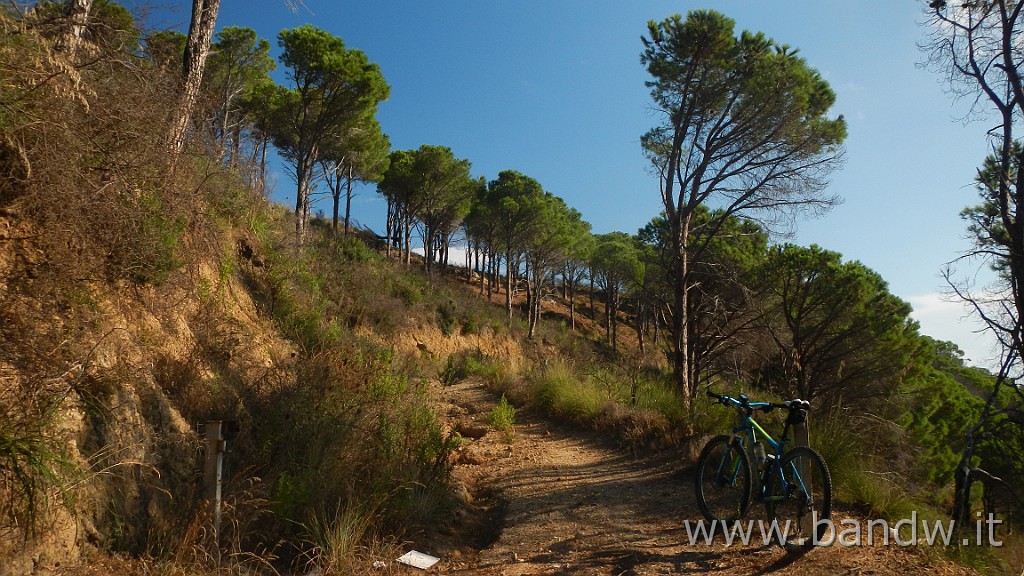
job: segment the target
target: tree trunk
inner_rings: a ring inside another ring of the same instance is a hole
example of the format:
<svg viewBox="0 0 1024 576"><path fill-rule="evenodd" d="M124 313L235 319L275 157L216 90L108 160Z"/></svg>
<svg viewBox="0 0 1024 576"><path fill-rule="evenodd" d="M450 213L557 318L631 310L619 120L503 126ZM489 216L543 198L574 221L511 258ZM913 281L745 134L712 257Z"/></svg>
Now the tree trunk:
<svg viewBox="0 0 1024 576"><path fill-rule="evenodd" d="M230 109L232 98L226 87L223 97L223 103L221 111L222 116L217 140L219 149L219 157L223 162L227 154L228 144L227 146L228 133L230 129ZM231 82L225 82L226 86Z"/></svg>
<svg viewBox="0 0 1024 576"><path fill-rule="evenodd" d="M527 299L528 303L527 309L528 313L528 339L534 338L536 331L537 317L535 313L535 309L538 303L539 298L537 296L539 282L537 276L538 276L536 266L530 266L529 262L527 263L528 295Z"/></svg>
<svg viewBox="0 0 1024 576"><path fill-rule="evenodd" d="M405 261L407 267L411 266L411 232L412 225L411 216L404 214L404 239Z"/></svg>
<svg viewBox="0 0 1024 576"><path fill-rule="evenodd" d="M569 283L568 290L568 297L570 317L570 329L574 332L576 331L575 308L574 306L575 302L575 281Z"/></svg>
<svg viewBox="0 0 1024 576"><path fill-rule="evenodd" d="M269 137L264 137L261 146L261 154L259 170L259 188L261 192L265 192L267 156L267 152L269 141Z"/></svg>
<svg viewBox="0 0 1024 576"><path fill-rule="evenodd" d="M996 399L1007 375L1017 360L1018 356L1015 350L1011 350L1006 356L993 384L993 389L988 397L977 422L968 429L965 444L958 467L954 472L955 487L952 514L952 518L958 527L967 527L973 519L970 516L970 482L971 462L974 456L978 435L988 422L993 412Z"/></svg>
<svg viewBox="0 0 1024 576"><path fill-rule="evenodd" d="M328 187L332 202L332 214L331 227L332 235L337 236L340 214L341 180L338 169L338 165L333 163L326 163L322 166L325 176L325 180Z"/></svg>
<svg viewBox="0 0 1024 576"><path fill-rule="evenodd" d="M531 277L531 271L532 269L530 260L526 259L524 277L526 280L526 299L527 321L529 322L533 307L533 288L534 288Z"/></svg>
<svg viewBox="0 0 1024 576"><path fill-rule="evenodd" d="M386 256L390 259L392 248L391 244L393 217L393 205L390 199L387 199L386 214L386 221L384 234L385 238L385 244Z"/></svg>
<svg viewBox="0 0 1024 576"><path fill-rule="evenodd" d="M488 278L487 290L488 298L491 299L496 289L500 294L500 286L499 281L500 267L502 260L501 255L495 251L492 250L489 255L490 270Z"/></svg>
<svg viewBox="0 0 1024 576"><path fill-rule="evenodd" d="M486 294L489 301L492 293L491 270L493 263L493 253L489 250L483 250L481 256L481 295Z"/></svg>
<svg viewBox="0 0 1024 576"><path fill-rule="evenodd" d="M430 275L433 269L432 265L435 254L435 235L436 233L431 226L424 224L423 240L424 248L424 270Z"/></svg>
<svg viewBox="0 0 1024 576"><path fill-rule="evenodd" d="M611 319L611 336L612 350L617 353L617 328L618 324L617 319L617 315L619 304L619 293L616 291L614 298L614 305L612 306Z"/></svg>
<svg viewBox="0 0 1024 576"><path fill-rule="evenodd" d="M442 239L441 256L441 270L447 275L449 267L450 249L451 239L454 232L446 233ZM469 266L467 261L467 270Z"/></svg>
<svg viewBox="0 0 1024 576"><path fill-rule="evenodd" d="M506 296L505 300L506 306L507 319L510 325L513 318L512 291L513 276L512 265L512 256L511 252L506 252L505 258L506 262Z"/></svg>
<svg viewBox="0 0 1024 576"><path fill-rule="evenodd" d="M308 189L304 189L298 194L299 198L297 201L296 216L296 240L299 247L303 246L307 232L307 228L310 211L310 203Z"/></svg>
<svg viewBox="0 0 1024 576"><path fill-rule="evenodd" d="M495 252L492 250L487 253L487 266L488 270L487 275L487 295L489 302L492 298L495 284L496 269L500 262L500 261Z"/></svg>
<svg viewBox="0 0 1024 576"><path fill-rule="evenodd" d="M80 47L83 35L87 26L93 2L93 0L71 0L69 4L69 26L64 36L58 44L58 49L64 50L67 53L70 60L74 60Z"/></svg>
<svg viewBox="0 0 1024 576"><path fill-rule="evenodd" d="M232 129L232 137L230 161L229 165L233 168L237 168L239 165L239 156L241 153L241 137L242 130L241 123L235 123Z"/></svg>
<svg viewBox="0 0 1024 576"><path fill-rule="evenodd" d="M652 344L657 346L659 337L659 332L662 321L660 316L659 307L655 307L653 313L652 326L653 324Z"/></svg>
<svg viewBox="0 0 1024 576"><path fill-rule="evenodd" d="M589 305L590 303L590 317L591 321L596 321L596 312L594 296L594 286L593 271L591 271L590 276Z"/></svg>
<svg viewBox="0 0 1024 576"><path fill-rule="evenodd" d="M297 185L296 192L296 242L299 247L304 245L310 212L310 195L317 154L315 150L298 161L296 167L296 181Z"/></svg>
<svg viewBox="0 0 1024 576"><path fill-rule="evenodd" d="M611 290L610 287L606 288L604 317L606 333L606 343L610 346L612 342L611 333L611 311L612 309L610 299Z"/></svg>
<svg viewBox="0 0 1024 576"><path fill-rule="evenodd" d="M637 334L639 351L642 358L646 353L645 346L645 337L644 333L645 327L646 313L643 306L640 302L638 297L635 325Z"/></svg>
<svg viewBox="0 0 1024 576"><path fill-rule="evenodd" d="M672 319L673 371L687 408L693 395L691 388L689 348L690 344L688 315L689 309L689 297L688 276L689 266L687 246L689 227L689 213L672 223L675 255L674 302L674 312Z"/></svg>
<svg viewBox="0 0 1024 576"><path fill-rule="evenodd" d="M477 249L477 263L478 273L480 276L480 293L482 297L486 293L486 281L488 274L488 253L484 250Z"/></svg>
<svg viewBox="0 0 1024 576"><path fill-rule="evenodd" d="M345 207L344 230L345 236L348 236L350 228L351 202L352 200L352 182L354 174L354 168L350 162L348 169L348 173L346 185L346 203Z"/></svg>
<svg viewBox="0 0 1024 576"><path fill-rule="evenodd" d="M172 127L170 142L173 153L180 153L183 149L193 110L198 99L202 78L219 9L220 0L193 0L192 9L192 17L185 49L182 70L184 81L183 91Z"/></svg>
<svg viewBox="0 0 1024 576"><path fill-rule="evenodd" d="M338 231L340 204L340 189L331 190L332 204L332 233L336 236ZM346 233L347 231L347 225L346 227Z"/></svg>

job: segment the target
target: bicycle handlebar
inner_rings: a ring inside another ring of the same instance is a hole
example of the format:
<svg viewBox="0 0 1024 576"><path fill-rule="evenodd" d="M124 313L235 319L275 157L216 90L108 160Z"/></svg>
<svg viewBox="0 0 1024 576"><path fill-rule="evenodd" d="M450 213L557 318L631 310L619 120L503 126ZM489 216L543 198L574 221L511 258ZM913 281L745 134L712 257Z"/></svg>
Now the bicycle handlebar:
<svg viewBox="0 0 1024 576"><path fill-rule="evenodd" d="M724 405L730 405L752 411L760 410L766 413L776 408L785 409L792 411L810 409L810 402L805 400L799 399L788 400L781 403L761 402L751 402L744 394L740 394L738 399L722 394L715 393L709 389L706 392L708 396L715 399L720 403Z"/></svg>

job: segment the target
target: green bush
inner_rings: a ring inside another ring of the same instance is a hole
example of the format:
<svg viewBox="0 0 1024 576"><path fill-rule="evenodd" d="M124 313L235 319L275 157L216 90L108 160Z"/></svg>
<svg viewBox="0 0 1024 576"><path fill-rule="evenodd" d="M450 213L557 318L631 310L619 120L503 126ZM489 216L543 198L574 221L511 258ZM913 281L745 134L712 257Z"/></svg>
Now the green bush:
<svg viewBox="0 0 1024 576"><path fill-rule="evenodd" d="M837 410L830 413L810 413L808 420L811 446L822 455L830 471L835 498L858 508L870 517L896 520L906 517L914 510L923 515L929 506L907 492L900 470L903 465L898 457L886 458L885 454L905 454L910 448L902 444L903 431L891 422Z"/></svg>
<svg viewBox="0 0 1024 576"><path fill-rule="evenodd" d="M479 315L471 312L464 316L462 322L461 333L464 335L468 335L479 334L483 326L482 320L480 319Z"/></svg>
<svg viewBox="0 0 1024 576"><path fill-rule="evenodd" d="M387 279L386 288L387 292L398 298L408 306L415 306L424 300L424 296L427 291L426 283L423 280L412 274L393 274Z"/></svg>
<svg viewBox="0 0 1024 576"><path fill-rule="evenodd" d="M589 378L580 376L568 365L560 361L554 361L540 371L533 387L533 397L536 403L551 413L565 419L580 423L592 423L601 412L605 404L612 400L609 394Z"/></svg>
<svg viewBox="0 0 1024 576"><path fill-rule="evenodd" d="M279 529L288 534L296 523L308 526L325 509L345 508L351 502L375 503L377 530L435 523L448 505L449 456L458 443L455 437L448 435L427 400L425 387L409 380L407 367L397 364L392 354L345 334L337 345L299 360L295 381L276 383L274 392L250 409L249 419L260 424L253 427L251 445L258 448L272 486L271 498L285 523Z"/></svg>
<svg viewBox="0 0 1024 576"><path fill-rule="evenodd" d="M516 409L509 404L505 395L502 395L498 404L493 408L488 417L488 423L494 428L499 431L506 432L511 432L514 428Z"/></svg>
<svg viewBox="0 0 1024 576"><path fill-rule="evenodd" d="M54 410L48 410L45 414L32 416L25 414L0 413L0 528L22 527L28 534L34 532L53 493L59 493L68 505L69 496L65 489L65 480L75 472L75 466L62 450L62 445L47 429L51 423Z"/></svg>
<svg viewBox="0 0 1024 576"><path fill-rule="evenodd" d="M861 485L868 480L865 476L865 470L870 463L865 447L870 445L859 431L867 424L862 421L851 419L849 415L843 412L837 412L830 414L817 414L812 411L808 416L810 442L813 448L820 453L828 465L837 497L854 502L862 498L858 494L868 488Z"/></svg>
<svg viewBox="0 0 1024 576"><path fill-rule="evenodd" d="M179 246L186 228L185 220L166 208L161 198L155 194L149 194L139 197L136 207L126 209L124 214L128 217L135 216L134 230L131 236L123 238L123 244L114 248L121 267L133 281L144 284L159 284L166 281L171 272L179 268L184 263L179 255Z"/></svg>
<svg viewBox="0 0 1024 576"><path fill-rule="evenodd" d="M484 355L478 350L473 351L465 351L449 355L444 366L439 372L439 378L443 385L447 386L452 385L471 376L477 376L489 383L494 384L504 370L502 363Z"/></svg>
<svg viewBox="0 0 1024 576"><path fill-rule="evenodd" d="M679 393L662 379L651 379L642 377L637 405L638 408L651 410L662 415L673 424L680 425L687 420L690 415Z"/></svg>
<svg viewBox="0 0 1024 576"><path fill-rule="evenodd" d="M436 314L438 326L443 334L447 336L454 334L458 321L456 314L457 308L455 300L451 298L447 298L437 305Z"/></svg>

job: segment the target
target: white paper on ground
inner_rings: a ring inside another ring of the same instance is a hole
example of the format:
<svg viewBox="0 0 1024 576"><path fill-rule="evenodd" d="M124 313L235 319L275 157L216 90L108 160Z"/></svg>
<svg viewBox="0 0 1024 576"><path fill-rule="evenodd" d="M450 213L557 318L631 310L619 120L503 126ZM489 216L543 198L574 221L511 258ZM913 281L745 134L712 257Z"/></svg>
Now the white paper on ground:
<svg viewBox="0 0 1024 576"><path fill-rule="evenodd" d="M425 570L429 568L439 561L439 558L427 554L412 550L398 558L397 561L401 563Z"/></svg>

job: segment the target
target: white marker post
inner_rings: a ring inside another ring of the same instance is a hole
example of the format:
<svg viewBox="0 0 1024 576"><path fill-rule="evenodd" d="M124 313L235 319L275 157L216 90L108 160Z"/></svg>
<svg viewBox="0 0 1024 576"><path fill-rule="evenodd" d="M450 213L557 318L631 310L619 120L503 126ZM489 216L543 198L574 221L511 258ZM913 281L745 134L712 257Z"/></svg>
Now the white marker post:
<svg viewBox="0 0 1024 576"><path fill-rule="evenodd" d="M223 437L223 421L208 421L204 426L205 442L204 497L210 510L213 521L215 545L218 551L218 564L219 562L219 538L221 514L221 498L223 463L223 455L226 450L226 443Z"/></svg>
<svg viewBox="0 0 1024 576"><path fill-rule="evenodd" d="M799 423L793 425L794 447L809 447L809 415L805 415L803 422ZM797 471L807 484L807 488L813 492L813 483L814 479L811 476L810 462L806 460L801 460ZM813 534L814 526L814 520L813 515L807 515L801 519L800 528L802 534Z"/></svg>

